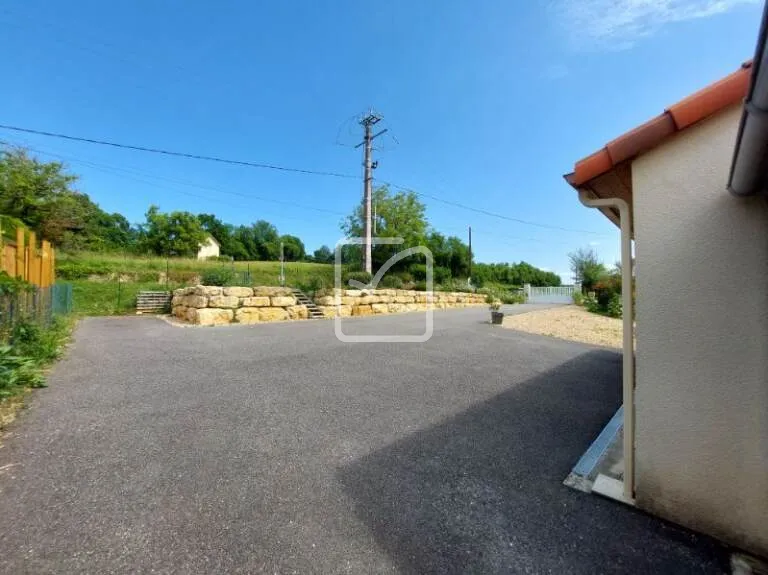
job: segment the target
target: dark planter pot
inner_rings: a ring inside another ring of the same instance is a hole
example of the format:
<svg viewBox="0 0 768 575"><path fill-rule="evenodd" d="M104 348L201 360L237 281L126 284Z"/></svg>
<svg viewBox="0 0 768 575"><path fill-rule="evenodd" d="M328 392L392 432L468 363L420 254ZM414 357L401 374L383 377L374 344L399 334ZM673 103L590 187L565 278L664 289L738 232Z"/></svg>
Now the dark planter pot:
<svg viewBox="0 0 768 575"><path fill-rule="evenodd" d="M504 312L492 311L491 314L491 323L494 325L501 325L503 321L504 316Z"/></svg>

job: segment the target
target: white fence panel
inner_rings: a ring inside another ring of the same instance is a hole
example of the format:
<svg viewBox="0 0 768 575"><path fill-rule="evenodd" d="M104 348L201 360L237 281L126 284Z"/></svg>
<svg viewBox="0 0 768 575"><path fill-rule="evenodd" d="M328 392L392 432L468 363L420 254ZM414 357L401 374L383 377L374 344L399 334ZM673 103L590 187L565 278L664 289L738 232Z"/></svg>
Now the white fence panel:
<svg viewBox="0 0 768 575"><path fill-rule="evenodd" d="M526 284L524 287L528 303L572 303L573 299L573 294L579 286L537 287Z"/></svg>

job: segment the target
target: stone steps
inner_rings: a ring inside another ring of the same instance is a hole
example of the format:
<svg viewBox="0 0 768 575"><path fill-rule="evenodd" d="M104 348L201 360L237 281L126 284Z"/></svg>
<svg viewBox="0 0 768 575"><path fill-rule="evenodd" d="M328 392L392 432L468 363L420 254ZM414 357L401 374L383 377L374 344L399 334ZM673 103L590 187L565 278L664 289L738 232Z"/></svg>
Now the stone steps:
<svg viewBox="0 0 768 575"><path fill-rule="evenodd" d="M321 319L325 317L325 315L305 293L298 289L292 287L292 291L296 299L298 304L306 306L309 314L309 319Z"/></svg>

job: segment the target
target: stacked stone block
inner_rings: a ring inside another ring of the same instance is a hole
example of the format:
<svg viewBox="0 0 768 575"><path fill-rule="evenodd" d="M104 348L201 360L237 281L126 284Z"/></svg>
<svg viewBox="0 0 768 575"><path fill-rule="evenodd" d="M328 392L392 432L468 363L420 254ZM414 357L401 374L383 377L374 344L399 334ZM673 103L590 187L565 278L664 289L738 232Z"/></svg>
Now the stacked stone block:
<svg viewBox="0 0 768 575"><path fill-rule="evenodd" d="M307 319L309 314L306 306L298 304L290 288L276 287L223 287L199 285L175 290L171 304L173 316L182 321L202 326L225 325L232 323L248 324L277 321Z"/></svg>
<svg viewBox="0 0 768 575"><path fill-rule="evenodd" d="M383 289L367 290L352 290L332 289L318 292L314 301L326 317L336 317L361 316L422 311L429 309L453 309L474 306L485 305L485 296L480 294L457 292L424 292L412 290Z"/></svg>

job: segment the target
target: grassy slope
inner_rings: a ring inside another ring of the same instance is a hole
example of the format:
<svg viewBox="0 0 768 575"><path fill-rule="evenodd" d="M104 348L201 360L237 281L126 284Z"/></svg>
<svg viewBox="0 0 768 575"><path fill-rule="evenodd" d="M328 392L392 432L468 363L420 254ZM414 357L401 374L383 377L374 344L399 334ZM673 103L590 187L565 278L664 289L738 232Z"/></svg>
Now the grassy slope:
<svg viewBox="0 0 768 575"><path fill-rule="evenodd" d="M112 315L131 314L135 313L136 294L140 291L161 291L166 290L166 285L152 282L122 282L112 281L100 282L85 280L72 280L73 288L73 310L75 314L88 316L101 315ZM179 286L175 284L169 284L168 289L174 289Z"/></svg>
<svg viewBox="0 0 768 575"><path fill-rule="evenodd" d="M135 312L135 298L138 291L175 289L184 285L190 285L194 277L207 271L233 267L237 271L250 271L252 285L279 285L280 262L236 262L232 263L204 261L193 259L175 259L147 258L106 254L85 254L72 255L63 254L57 258L58 278L73 284L73 312L83 315L107 315L131 313ZM333 265L301 262L285 262L286 285L299 287L306 286L314 280L326 286L334 285ZM118 275L138 275L138 281L121 281L118 287ZM168 283L158 283L158 276L168 270L170 279ZM104 281L90 281L86 278L92 275L101 275Z"/></svg>

